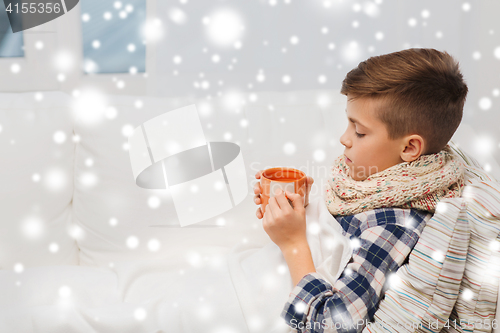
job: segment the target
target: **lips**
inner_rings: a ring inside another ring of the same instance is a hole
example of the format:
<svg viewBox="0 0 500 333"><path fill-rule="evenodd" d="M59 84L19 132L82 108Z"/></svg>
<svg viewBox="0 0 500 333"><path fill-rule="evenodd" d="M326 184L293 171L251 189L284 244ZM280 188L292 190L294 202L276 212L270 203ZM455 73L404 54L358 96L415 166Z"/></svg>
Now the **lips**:
<svg viewBox="0 0 500 333"><path fill-rule="evenodd" d="M344 155L345 157L346 162L351 163L353 162L348 158L348 157Z"/></svg>

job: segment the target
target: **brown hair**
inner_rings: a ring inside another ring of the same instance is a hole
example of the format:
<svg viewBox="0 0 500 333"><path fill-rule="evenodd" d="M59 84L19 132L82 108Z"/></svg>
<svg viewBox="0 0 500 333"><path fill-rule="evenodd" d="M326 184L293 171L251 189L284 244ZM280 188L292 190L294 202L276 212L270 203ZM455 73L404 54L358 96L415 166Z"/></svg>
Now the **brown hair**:
<svg viewBox="0 0 500 333"><path fill-rule="evenodd" d="M342 84L341 93L353 99L366 97L379 99L383 100L382 106L378 108L376 116L386 124L390 139L397 139L412 134L421 135L425 141L425 151L422 155L440 152L449 141L460 124L468 88L459 69L459 64L449 53L427 48L413 48L387 54L372 57L362 62L347 74Z"/></svg>

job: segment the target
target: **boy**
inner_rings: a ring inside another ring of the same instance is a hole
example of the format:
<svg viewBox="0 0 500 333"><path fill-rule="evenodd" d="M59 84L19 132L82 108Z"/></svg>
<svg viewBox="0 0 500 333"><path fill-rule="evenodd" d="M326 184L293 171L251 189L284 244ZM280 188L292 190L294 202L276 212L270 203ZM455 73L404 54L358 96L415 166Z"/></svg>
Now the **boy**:
<svg viewBox="0 0 500 333"><path fill-rule="evenodd" d="M409 49L369 58L347 74L340 92L347 96L348 127L339 140L345 147L344 154L336 158L325 192L325 205L343 228L343 233L356 243L351 260L333 286L316 273L307 241L304 200L299 194L281 193L271 198L264 214L258 208L256 216L263 219L264 229L271 239L280 248L289 267L294 287L282 313L287 324L299 332L360 332L373 317L379 303L388 274L396 271L405 261L416 243L426 223L433 215L440 199L460 196L464 183L464 170L462 164L456 160L447 144L460 124L468 88L456 62L448 53L430 49ZM254 186L255 204L260 204L260 182ZM308 192L314 179L308 177ZM292 201L292 207L288 202L286 196ZM260 179L261 171L255 177Z"/></svg>

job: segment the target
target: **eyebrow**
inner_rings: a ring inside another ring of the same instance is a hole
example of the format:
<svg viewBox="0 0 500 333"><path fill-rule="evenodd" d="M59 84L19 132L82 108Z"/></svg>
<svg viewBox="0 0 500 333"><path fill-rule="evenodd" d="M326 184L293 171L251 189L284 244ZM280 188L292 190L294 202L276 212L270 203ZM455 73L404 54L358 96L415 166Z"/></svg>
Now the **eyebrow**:
<svg viewBox="0 0 500 333"><path fill-rule="evenodd" d="M361 126L366 128L367 130L368 128L368 127L364 125L355 119L350 117L348 117L348 120ZM347 108L345 111L347 112Z"/></svg>

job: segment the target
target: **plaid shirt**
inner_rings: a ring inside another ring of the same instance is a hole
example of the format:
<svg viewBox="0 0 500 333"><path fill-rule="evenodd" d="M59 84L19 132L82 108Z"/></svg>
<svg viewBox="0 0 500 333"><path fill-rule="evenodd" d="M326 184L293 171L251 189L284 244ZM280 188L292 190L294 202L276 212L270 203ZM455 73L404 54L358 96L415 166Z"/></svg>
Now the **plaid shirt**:
<svg viewBox="0 0 500 333"><path fill-rule="evenodd" d="M351 260L347 265L342 274L333 286L322 278L318 273L310 273L304 276L294 288L281 314L288 325L298 332L316 333L329 332L361 332L374 315L381 297L387 288L384 284L389 273L394 272L404 263L415 245L426 223L434 214L416 209L406 209L391 207L372 210L348 216L334 216L343 228L343 234L350 237L354 248Z"/></svg>

